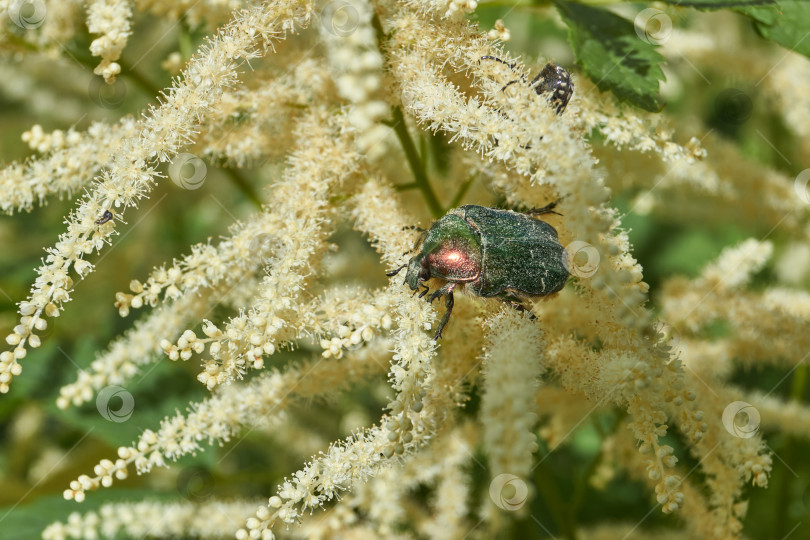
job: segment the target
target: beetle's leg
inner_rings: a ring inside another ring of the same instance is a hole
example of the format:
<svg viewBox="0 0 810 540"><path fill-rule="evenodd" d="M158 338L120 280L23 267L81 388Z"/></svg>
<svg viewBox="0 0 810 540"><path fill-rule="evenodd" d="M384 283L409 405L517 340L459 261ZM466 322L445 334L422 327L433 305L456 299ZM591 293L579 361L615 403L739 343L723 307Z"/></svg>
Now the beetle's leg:
<svg viewBox="0 0 810 540"><path fill-rule="evenodd" d="M454 298L452 290L456 284L452 284L447 293L446 307L446 311L434 336L434 340L440 339L443 330L448 321L451 314L454 303Z"/></svg>
<svg viewBox="0 0 810 540"><path fill-rule="evenodd" d="M423 283L420 285L424 287L424 290L419 294L418 298L421 298L425 296L429 291L430 290L428 286Z"/></svg>
<svg viewBox="0 0 810 540"><path fill-rule="evenodd" d="M415 225L408 225L402 227L402 230L414 230L420 232L425 232L425 229Z"/></svg>
<svg viewBox="0 0 810 540"><path fill-rule="evenodd" d="M534 216L538 216L546 214L551 214L562 215L554 210L561 200L565 198L567 195L563 196L541 208L534 208L530 209L525 212L528 215Z"/></svg>
<svg viewBox="0 0 810 540"><path fill-rule="evenodd" d="M479 60L479 64L481 59L487 59L494 60L507 66L511 70L515 73L515 68L518 62L509 63L499 58L489 55L485 55L487 56L482 56ZM527 78L523 74L519 74L522 80L525 82ZM518 82L517 80L509 82L509 85L513 83Z"/></svg>
<svg viewBox="0 0 810 540"><path fill-rule="evenodd" d="M422 281L420 281L417 285L417 289L414 289L412 296L417 294L416 293L420 291L418 291L418 287L424 287L424 290L421 291L418 297L419 298L421 298L426 295L429 290L430 290L428 286Z"/></svg>
<svg viewBox="0 0 810 540"><path fill-rule="evenodd" d="M403 264L403 265L397 268L386 273L387 278L388 277L392 277L399 273L403 268L407 267L407 264Z"/></svg>
<svg viewBox="0 0 810 540"><path fill-rule="evenodd" d="M530 81L529 86L531 89L536 91L536 88L542 84L541 78L543 77L543 72L542 70Z"/></svg>
<svg viewBox="0 0 810 540"><path fill-rule="evenodd" d="M513 308L520 312L527 312L529 316L530 320L534 321L537 320L537 316L536 316L531 308L520 302L510 302Z"/></svg>
<svg viewBox="0 0 810 540"><path fill-rule="evenodd" d="M457 284L458 283L448 283L434 292L427 300L431 303L442 296L447 296L446 305L446 311L441 321L437 331L434 337L435 341L439 339L443 330L449 319L454 303L453 291Z"/></svg>
<svg viewBox="0 0 810 540"><path fill-rule="evenodd" d="M499 58L489 55L485 55L487 56L482 56L479 60L486 59L493 60L503 64L510 68L514 73L517 62L509 63ZM502 91L511 84L518 82L519 81L515 80L509 83L503 87ZM526 78L523 74L519 74L521 79L526 83Z"/></svg>
<svg viewBox="0 0 810 540"><path fill-rule="evenodd" d="M438 298L445 295L452 293L453 289L457 286L457 283L447 283L439 289L434 292L428 299L429 303L431 303Z"/></svg>
<svg viewBox="0 0 810 540"><path fill-rule="evenodd" d="M516 63L511 63L511 64L501 59L494 56L488 55L484 55L486 56L482 56L479 60L479 64L481 59L485 59L494 60L508 66L511 70L514 70Z"/></svg>
<svg viewBox="0 0 810 540"><path fill-rule="evenodd" d="M527 306L522 299L511 296L503 297L503 301L508 305L517 311L522 312L528 312L529 318L533 321L537 319L531 307Z"/></svg>
<svg viewBox="0 0 810 540"><path fill-rule="evenodd" d="M502 92L506 90L506 88L512 84L519 82L518 80L513 80L507 83L507 84L503 86L502 91Z"/></svg>

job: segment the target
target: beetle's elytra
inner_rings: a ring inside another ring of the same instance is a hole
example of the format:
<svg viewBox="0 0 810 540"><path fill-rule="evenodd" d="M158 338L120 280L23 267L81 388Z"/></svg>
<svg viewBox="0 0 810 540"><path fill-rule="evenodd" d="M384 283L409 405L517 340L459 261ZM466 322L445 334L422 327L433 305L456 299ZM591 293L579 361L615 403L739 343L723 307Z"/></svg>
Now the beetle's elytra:
<svg viewBox="0 0 810 540"><path fill-rule="evenodd" d="M573 94L574 87L569 72L562 67L549 61L543 68L532 80L528 85L534 90L537 95L542 95L548 93L547 97L557 114L562 114L564 111ZM481 59L485 59L494 60L504 64L514 71L516 63L509 63L499 58L492 56L482 56ZM517 80L512 80L503 87L504 91L508 86L517 82Z"/></svg>
<svg viewBox="0 0 810 540"><path fill-rule="evenodd" d="M453 290L461 284L472 294L483 297L497 297L509 301L518 301L531 297L551 295L562 289L569 275L564 261L565 253L555 229L547 223L532 216L553 212L556 202L545 207L525 213L473 205L465 205L450 211L432 224L429 230L425 232L417 253L407 264L388 273L391 277L407 266L405 281L413 291L423 287L420 298L430 291L425 282L433 278L442 280L446 283L430 295L429 302L446 295L447 310L433 339L438 339L449 319L454 302Z"/></svg>
<svg viewBox="0 0 810 540"><path fill-rule="evenodd" d="M531 81L530 85L539 96L547 92L549 101L554 108L557 114L561 114L565 109L573 93L573 84L571 80L569 72L559 65L549 62L544 67L536 77Z"/></svg>

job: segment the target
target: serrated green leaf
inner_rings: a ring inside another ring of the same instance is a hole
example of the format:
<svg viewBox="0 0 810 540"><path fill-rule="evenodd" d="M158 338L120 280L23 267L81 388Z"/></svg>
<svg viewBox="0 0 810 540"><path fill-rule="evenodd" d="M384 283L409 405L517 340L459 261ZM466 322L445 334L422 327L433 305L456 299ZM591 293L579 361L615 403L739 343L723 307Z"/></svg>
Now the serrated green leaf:
<svg viewBox="0 0 810 540"><path fill-rule="evenodd" d="M675 5L679 7L690 7L706 11L722 9L729 9L745 15L757 22L768 24L772 24L779 18L780 14L776 0L685 0L681 1L677 0L663 0L664 2Z"/></svg>
<svg viewBox="0 0 810 540"><path fill-rule="evenodd" d="M746 7L738 7L732 8L732 10L747 16L753 20L755 24L760 23L768 25L774 24L780 16L779 8L774 4L773 5Z"/></svg>
<svg viewBox="0 0 810 540"><path fill-rule="evenodd" d="M758 31L762 36L775 42L786 48L810 57L810 0L778 0L779 16L772 22L756 20L755 24ZM754 16L746 12L750 16Z"/></svg>
<svg viewBox="0 0 810 540"><path fill-rule="evenodd" d="M640 39L632 22L606 10L560 0L555 0L555 5L569 28L568 38L577 61L583 68L587 76L603 91L610 90L622 101L628 101L648 111L659 111L663 105L658 93L660 81L665 79L659 64L665 60L656 50L656 45Z"/></svg>
<svg viewBox="0 0 810 540"><path fill-rule="evenodd" d="M752 19L757 30L764 38L769 39L789 49L810 57L810 0L663 0L664 2L682 7L691 7L703 10L730 9L747 16Z"/></svg>

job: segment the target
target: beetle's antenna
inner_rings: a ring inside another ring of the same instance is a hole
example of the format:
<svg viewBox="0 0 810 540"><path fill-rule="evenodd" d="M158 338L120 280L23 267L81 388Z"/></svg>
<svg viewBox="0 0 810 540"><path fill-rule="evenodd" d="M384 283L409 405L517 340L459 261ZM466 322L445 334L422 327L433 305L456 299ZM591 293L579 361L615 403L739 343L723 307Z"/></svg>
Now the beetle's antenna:
<svg viewBox="0 0 810 540"><path fill-rule="evenodd" d="M407 266L407 264L403 264L403 265L393 270L386 273L387 278L388 277L392 277L399 273L401 270Z"/></svg>

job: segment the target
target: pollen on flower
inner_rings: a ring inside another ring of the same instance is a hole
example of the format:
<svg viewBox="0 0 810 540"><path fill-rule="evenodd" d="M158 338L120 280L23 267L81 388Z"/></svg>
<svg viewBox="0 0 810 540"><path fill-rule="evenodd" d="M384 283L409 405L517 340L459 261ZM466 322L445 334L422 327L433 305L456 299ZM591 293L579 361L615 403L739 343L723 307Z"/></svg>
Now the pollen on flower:
<svg viewBox="0 0 810 540"><path fill-rule="evenodd" d="M800 400L807 350L810 172L792 169L807 149L810 69L799 45L790 53L762 46L763 24L720 9L682 19L654 9L656 28L643 25L644 9L620 37L630 53L593 80L594 60L578 45L597 29L532 8L544 31L527 36L513 15L492 22L474 0L391 0L142 2L93 0L78 2L31 2L32 12L1 1L0 42L11 54L0 63L0 95L15 118L37 118L9 137L0 174L0 211L10 215L64 199L65 219L53 221L53 205L22 222L0 222L4 254L39 252L40 225L53 237L25 290L12 281L25 272L3 272L0 298L17 301L17 316L1 316L0 394L11 393L0 460L15 464L5 481L13 489L28 480L41 493L90 454L95 459L55 493L75 503L98 497L93 509L61 515L41 533L48 540L113 536L301 538L498 538L555 494L549 474L573 489L559 534L587 538L657 537L739 539L757 534L747 517L749 496L767 486L779 462L784 437L803 445L810 432L810 409ZM436 219L465 204L512 209L546 222L554 255L513 256L526 230L507 222L471 232L448 230L451 241L433 248ZM493 297L478 297L459 235L474 234L481 256L477 280L510 284ZM653 94L659 62L653 48L666 58L666 109L646 112L620 91ZM545 65L565 65L573 92L563 108L543 90ZM618 506L629 512L677 514L664 525L615 523L605 512ZM32 388L44 368L50 376L73 372L54 396L59 415ZM521 284L547 281L549 267L561 265L562 290L548 296L528 294ZM106 489L130 488L137 473L137 489L163 495L130 502L104 502ZM95 354L87 348L119 324L129 329ZM776 490L756 495L758 503L797 490L789 474ZM503 45L514 37L540 48L519 58ZM596 21L628 18L592 5L578 8ZM764 368L785 381L773 389L748 373ZM154 31L169 33L150 54ZM619 500L613 495L628 482L637 483ZM17 376L31 377L14 398ZM94 69L92 82L73 59Z"/></svg>

